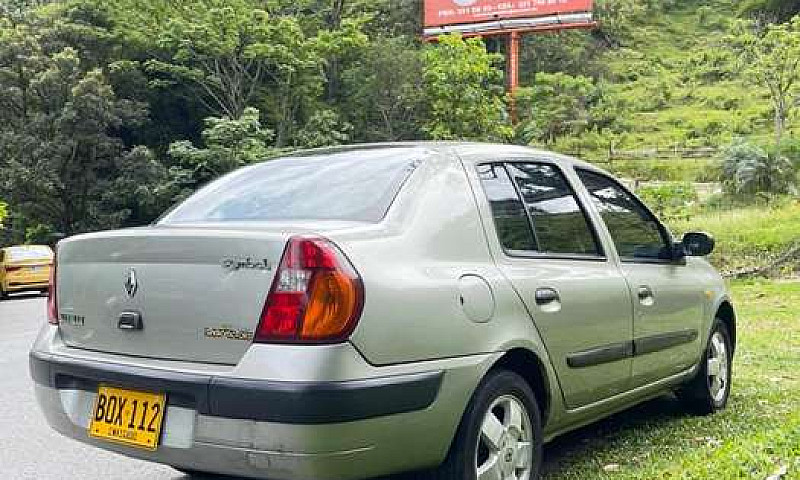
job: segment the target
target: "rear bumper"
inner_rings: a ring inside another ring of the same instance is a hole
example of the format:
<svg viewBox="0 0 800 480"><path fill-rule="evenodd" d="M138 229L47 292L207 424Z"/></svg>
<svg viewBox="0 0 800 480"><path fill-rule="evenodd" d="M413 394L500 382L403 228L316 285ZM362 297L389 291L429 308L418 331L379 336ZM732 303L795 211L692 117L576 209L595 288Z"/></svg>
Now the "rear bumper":
<svg viewBox="0 0 800 480"><path fill-rule="evenodd" d="M371 379L334 382L284 382L220 377L151 369L126 365L94 362L33 351L30 355L30 374L35 383L49 388L95 392L101 383L167 393L170 405L193 409L199 414L223 418L307 425L348 422L421 410L429 407L437 397L444 375L442 371L397 375Z"/></svg>
<svg viewBox="0 0 800 480"><path fill-rule="evenodd" d="M37 400L51 427L70 438L124 455L187 469L276 480L340 480L369 478L436 466L444 459L466 405L480 379L500 354L488 354L382 367L369 364L352 345L313 347L254 345L236 366L219 366L146 359L76 349L64 345L57 328L45 325L30 354L30 371L36 385ZM91 438L87 432L99 384L167 393L167 406L160 445L154 452Z"/></svg>

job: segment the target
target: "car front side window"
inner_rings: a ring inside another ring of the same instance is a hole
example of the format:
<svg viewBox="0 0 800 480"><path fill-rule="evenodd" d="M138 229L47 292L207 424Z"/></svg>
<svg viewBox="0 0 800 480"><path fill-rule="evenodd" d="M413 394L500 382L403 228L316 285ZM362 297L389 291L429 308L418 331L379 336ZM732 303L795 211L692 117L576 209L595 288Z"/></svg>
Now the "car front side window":
<svg viewBox="0 0 800 480"><path fill-rule="evenodd" d="M622 261L669 261L672 256L666 232L652 213L638 200L616 181L604 175L577 168L578 176L588 191L607 227Z"/></svg>

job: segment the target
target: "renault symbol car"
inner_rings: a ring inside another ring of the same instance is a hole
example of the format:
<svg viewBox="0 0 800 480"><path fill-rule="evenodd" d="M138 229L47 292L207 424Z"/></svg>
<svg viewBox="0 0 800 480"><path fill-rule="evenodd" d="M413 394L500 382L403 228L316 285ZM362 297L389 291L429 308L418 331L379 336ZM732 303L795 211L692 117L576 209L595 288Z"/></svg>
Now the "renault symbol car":
<svg viewBox="0 0 800 480"><path fill-rule="evenodd" d="M725 407L729 394L736 333L735 312L720 276L704 258L715 246L709 234L690 232L678 241L635 195L609 174L589 164L557 154L513 146L460 143L402 143L306 151L243 168L205 186L150 226L75 236L59 242L48 306L48 320L32 348L29 361L38 401L50 425L63 435L104 449L190 471L287 480L363 479L407 471L438 480L528 480L538 478L544 443L568 431L665 393L676 392L691 410L707 415Z"/></svg>

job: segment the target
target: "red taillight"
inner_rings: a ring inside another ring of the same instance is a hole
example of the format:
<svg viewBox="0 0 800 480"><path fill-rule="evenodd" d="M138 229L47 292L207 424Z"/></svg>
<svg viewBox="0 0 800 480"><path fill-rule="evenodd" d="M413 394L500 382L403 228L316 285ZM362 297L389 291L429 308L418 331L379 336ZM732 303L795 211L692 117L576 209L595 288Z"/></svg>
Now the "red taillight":
<svg viewBox="0 0 800 480"><path fill-rule="evenodd" d="M57 267L57 258L54 256L53 262L50 271L50 277L48 291L47 310L49 323L55 325L59 325L59 316L58 314L56 293L57 289L56 281L57 277L56 273Z"/></svg>
<svg viewBox="0 0 800 480"><path fill-rule="evenodd" d="M288 243L263 310L255 338L255 342L335 343L346 340L358 322L363 304L363 284L360 277L344 254L330 240L314 237L292 237Z"/></svg>

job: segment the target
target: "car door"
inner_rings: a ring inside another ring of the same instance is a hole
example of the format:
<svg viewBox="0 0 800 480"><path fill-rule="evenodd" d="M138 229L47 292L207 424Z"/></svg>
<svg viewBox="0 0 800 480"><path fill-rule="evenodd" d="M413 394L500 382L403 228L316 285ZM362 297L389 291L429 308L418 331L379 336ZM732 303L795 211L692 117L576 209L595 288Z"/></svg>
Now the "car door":
<svg viewBox="0 0 800 480"><path fill-rule="evenodd" d="M578 176L588 191L615 245L634 303L634 354L632 380L634 386L643 385L682 371L696 363L700 345L699 331L703 315L703 290L684 258L674 259L672 237L646 206L617 181L603 174L583 169L577 169Z"/></svg>
<svg viewBox="0 0 800 480"><path fill-rule="evenodd" d="M631 364L632 318L630 293L619 269L604 255L604 249L587 215L562 171L555 164L527 159L516 159L512 161L477 165L477 172L489 205L498 242L493 245L497 265L512 284L527 308L543 340L558 377L565 401L569 408L577 408L619 393L629 388Z"/></svg>

